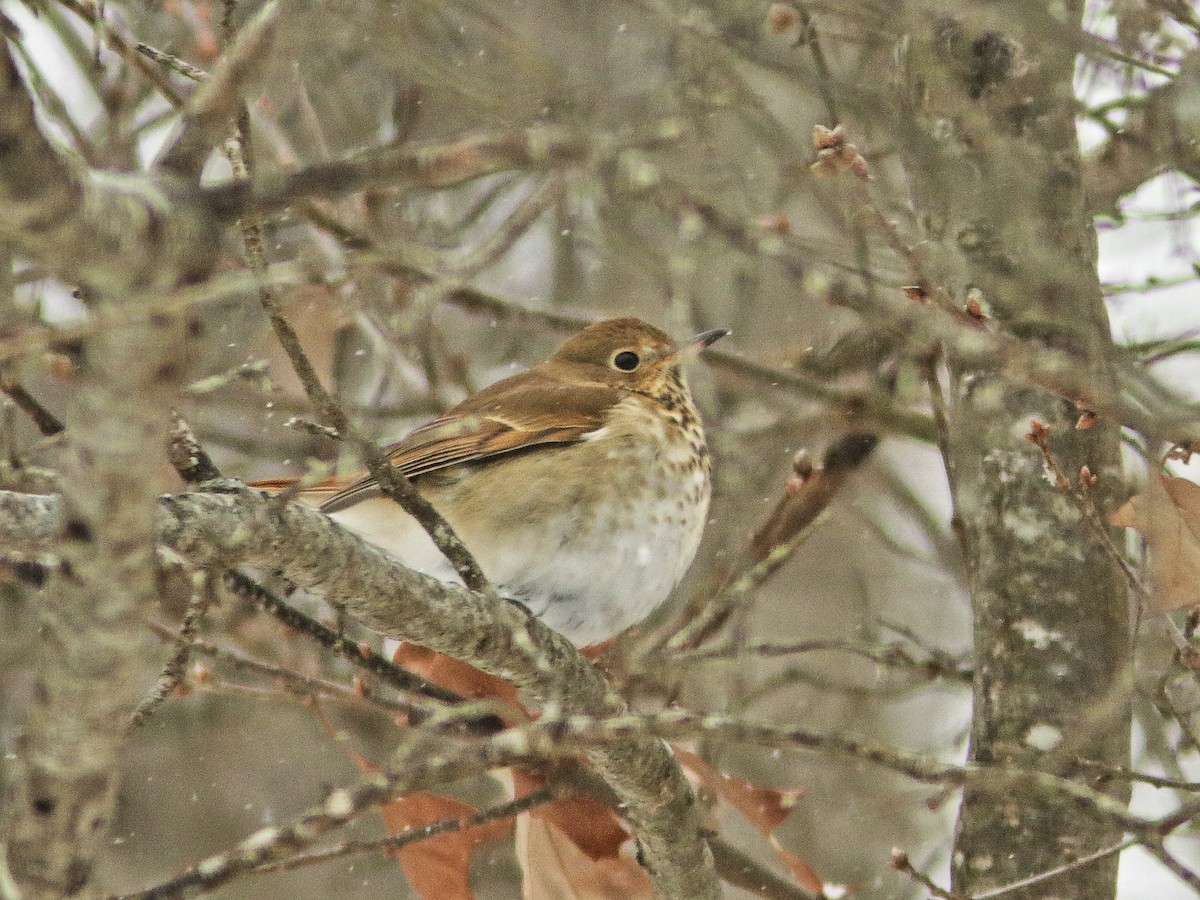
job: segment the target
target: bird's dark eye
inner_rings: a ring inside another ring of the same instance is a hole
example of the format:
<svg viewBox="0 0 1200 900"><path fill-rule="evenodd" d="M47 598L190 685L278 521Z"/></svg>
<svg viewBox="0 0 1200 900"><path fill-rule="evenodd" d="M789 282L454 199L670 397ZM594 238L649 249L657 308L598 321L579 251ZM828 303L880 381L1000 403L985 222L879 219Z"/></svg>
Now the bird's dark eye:
<svg viewBox="0 0 1200 900"><path fill-rule="evenodd" d="M615 368L628 372L635 370L638 366L640 362L639 356L635 353L631 351L621 351L615 355L612 362Z"/></svg>

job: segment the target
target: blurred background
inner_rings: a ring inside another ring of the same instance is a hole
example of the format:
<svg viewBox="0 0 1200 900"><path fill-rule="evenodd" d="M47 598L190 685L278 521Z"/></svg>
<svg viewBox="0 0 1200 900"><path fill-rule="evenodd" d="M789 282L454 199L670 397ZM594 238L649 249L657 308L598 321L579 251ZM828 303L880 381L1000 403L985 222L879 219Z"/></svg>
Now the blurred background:
<svg viewBox="0 0 1200 900"><path fill-rule="evenodd" d="M343 199L310 202L266 223L268 260L300 262L313 277L285 294L286 312L323 377L370 435L386 443L482 386L541 360L583 322L632 313L680 337L720 326L734 333L690 373L716 462L712 514L698 559L668 608L612 650L612 675L644 709L679 696L687 705L963 759L970 725L970 613L941 454L912 418L931 411L920 369L857 298L896 294L913 280L900 248L920 246L925 225L898 148L909 139L895 105L905 62L904 27L954 10L930 4L899 16L888 3L678 3L655 0L377 0L289 0L276 40L255 64L247 89L255 173L296 169L389 142L451 141L466 133L543 126L573 129L590 141L584 162L490 175L454 188L378 189ZM285 820L357 773L347 749L383 760L396 733L387 715L358 703L323 701L321 715L274 683L211 659L185 696L171 700L133 737L104 884L115 893L154 883L264 825ZM184 98L196 88L180 62L206 71L259 2L134 0L93 4L0 2L19 30L44 130L92 166L136 172L154 163L179 114L131 59L155 66ZM925 890L887 867L891 847L904 848L917 866L946 885L957 796L866 765L812 753L717 744L700 748L719 768L760 785L804 791L777 838L827 880L867 900L926 896ZM198 308L186 355L193 382L179 406L225 473L251 479L359 464L291 420L313 416L252 295ZM1196 186L1184 165L1137 167L1121 161L1126 180L1093 208L1113 332L1177 389L1195 394ZM1166 85L1178 127L1200 130L1196 11L1184 3L1108 0L1089 4L1075 87L1086 177L1108 186L1113 134L1137 124ZM656 640L745 563L750 538L780 500L798 452L819 463L827 447L862 430L882 437L780 572L742 602L716 642L726 652L663 658ZM353 856L317 867L241 880L218 891L220 897L398 897L406 888L393 860ZM292 668L348 682L351 670L250 612L227 603L207 622L204 638ZM1200 776L1187 699L1168 717L1148 694L1137 702L1134 768L1188 779ZM17 261L18 316L63 325L87 320L70 287ZM813 128L841 126L868 164L871 182L814 172ZM1121 898L1187 898L1192 892L1136 849L1122 859ZM479 897L517 896L520 877L508 844L479 847L473 863ZM50 408L70 406L69 346L21 374ZM1160 622L1139 631L1139 659L1148 685L1165 672L1170 651ZM1176 806L1175 793L1137 786L1134 809L1147 814ZM21 647L8 640L0 651L4 684L20 683ZM729 837L770 866L772 851L731 819ZM7 446L30 446L28 425L8 415ZM865 192L899 237L893 239L863 216ZM147 688L166 646L147 638ZM1183 831L1174 851L1200 864L1200 847ZM230 178L230 162L214 152L205 178ZM362 817L347 836L383 834L374 817ZM173 623L182 608L166 597L156 619ZM14 598L11 622L29 622L30 606ZM753 653L765 641L794 652ZM223 266L242 266L231 241Z"/></svg>

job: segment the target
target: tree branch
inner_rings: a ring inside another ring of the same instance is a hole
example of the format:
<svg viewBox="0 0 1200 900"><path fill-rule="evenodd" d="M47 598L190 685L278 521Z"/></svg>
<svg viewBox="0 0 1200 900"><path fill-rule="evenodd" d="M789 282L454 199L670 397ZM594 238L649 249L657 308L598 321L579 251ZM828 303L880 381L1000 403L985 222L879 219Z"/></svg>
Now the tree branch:
<svg viewBox="0 0 1200 900"><path fill-rule="evenodd" d="M446 584L412 571L314 511L292 504L282 506L261 492L233 487L220 493L197 493L163 497L158 510L159 540L198 567L229 568L244 564L277 570L303 588L315 590L375 630L456 657L488 673L509 679L549 715L576 714L602 718L623 714L625 703L570 643L513 604L492 602L457 585ZM691 789L663 741L641 730L586 751L590 762L616 795L642 846L644 860L662 897L710 898L718 895L711 854L702 835ZM63 521L55 499L0 492L0 538L16 547L44 548L55 537L50 522ZM39 511L44 523L27 527Z"/></svg>

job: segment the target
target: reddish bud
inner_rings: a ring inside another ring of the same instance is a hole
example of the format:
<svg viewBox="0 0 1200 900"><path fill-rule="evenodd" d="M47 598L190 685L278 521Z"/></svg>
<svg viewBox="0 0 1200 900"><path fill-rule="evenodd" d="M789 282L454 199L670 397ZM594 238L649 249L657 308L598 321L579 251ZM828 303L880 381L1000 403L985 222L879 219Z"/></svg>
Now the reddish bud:
<svg viewBox="0 0 1200 900"><path fill-rule="evenodd" d="M57 381L66 382L74 379L76 372L74 364L70 357L65 354L52 352L45 354L45 359L52 377Z"/></svg>
<svg viewBox="0 0 1200 900"><path fill-rule="evenodd" d="M191 668L191 678L198 684L209 684L212 680L212 672L211 668L207 663L198 661Z"/></svg>
<svg viewBox="0 0 1200 900"><path fill-rule="evenodd" d="M980 299L974 296L968 298L965 308L967 315L978 321L986 321L989 317Z"/></svg>
<svg viewBox="0 0 1200 900"><path fill-rule="evenodd" d="M849 156L848 165L851 173L863 180L869 179L870 175L867 161L857 149L854 145L848 145L848 150L853 151Z"/></svg>
<svg viewBox="0 0 1200 900"><path fill-rule="evenodd" d="M767 14L767 27L772 34L783 37L793 38L799 35L800 23L800 16L795 7L786 3L773 3L769 8Z"/></svg>
<svg viewBox="0 0 1200 900"><path fill-rule="evenodd" d="M839 125L830 130L820 125L815 125L813 131L813 139L814 149L819 152L825 150L838 148L845 143L845 131L843 126Z"/></svg>
<svg viewBox="0 0 1200 900"><path fill-rule="evenodd" d="M779 212L775 212L762 217L758 221L759 227L766 231L781 234L788 234L792 231L790 221L786 214Z"/></svg>
<svg viewBox="0 0 1200 900"><path fill-rule="evenodd" d="M1093 412L1089 410L1084 410L1077 420L1074 426L1076 430L1084 430L1093 426L1098 419L1097 415Z"/></svg>

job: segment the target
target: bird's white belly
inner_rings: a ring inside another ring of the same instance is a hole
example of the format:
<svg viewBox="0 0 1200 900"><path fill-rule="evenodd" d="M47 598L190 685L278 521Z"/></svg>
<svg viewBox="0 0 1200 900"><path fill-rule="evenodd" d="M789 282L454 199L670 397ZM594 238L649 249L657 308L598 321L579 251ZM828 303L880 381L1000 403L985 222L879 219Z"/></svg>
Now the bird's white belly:
<svg viewBox="0 0 1200 900"><path fill-rule="evenodd" d="M691 463L691 450L686 443L647 447L643 442L595 442L572 445L572 466L563 473L562 458L537 452L513 458L505 478L489 480L487 497L471 475L425 493L449 521L501 595L520 601L551 627L581 646L603 642L645 618L668 597L690 564L700 543L709 501L708 472ZM388 551L411 568L445 581L458 581L456 574L422 529L389 499L380 496L332 514L333 519Z"/></svg>

